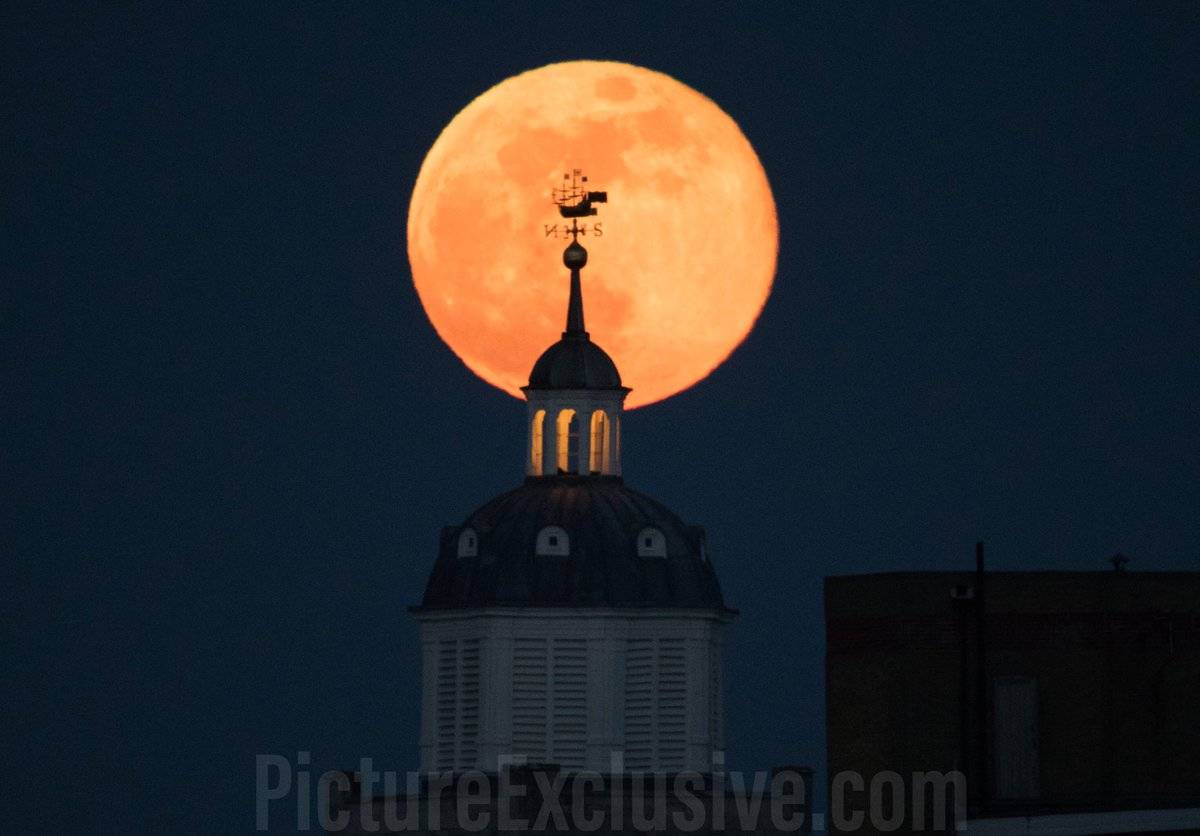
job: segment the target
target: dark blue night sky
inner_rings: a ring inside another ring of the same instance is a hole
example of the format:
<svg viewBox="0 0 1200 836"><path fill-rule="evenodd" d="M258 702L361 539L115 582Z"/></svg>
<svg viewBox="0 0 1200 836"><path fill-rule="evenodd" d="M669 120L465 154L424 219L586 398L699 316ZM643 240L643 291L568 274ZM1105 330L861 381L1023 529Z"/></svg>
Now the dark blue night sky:
<svg viewBox="0 0 1200 836"><path fill-rule="evenodd" d="M253 828L254 755L312 751L314 769L355 765L361 755L394 770L416 765L419 680L416 628L405 610L421 594L441 528L522 478L524 405L473 377L433 333L410 282L403 237L408 197L424 154L446 122L474 96L513 73L562 59L613 58L661 70L706 93L741 124L773 182L781 227L779 277L756 330L724 366L692 391L629 415L624 426L626 480L705 528L728 602L742 611L727 654L729 759L735 768L824 762L821 587L825 574L968 567L978 538L995 569L1103 569L1114 551L1131 556L1130 570L1197 568L1200 545L1200 330L1199 7L1193 4L1012 4L703 6L593 3L436 7L413 4L5 6L4 12L3 480L6 718L9 815L42 832L247 832ZM565 280L555 253L547 252L547 281Z"/></svg>

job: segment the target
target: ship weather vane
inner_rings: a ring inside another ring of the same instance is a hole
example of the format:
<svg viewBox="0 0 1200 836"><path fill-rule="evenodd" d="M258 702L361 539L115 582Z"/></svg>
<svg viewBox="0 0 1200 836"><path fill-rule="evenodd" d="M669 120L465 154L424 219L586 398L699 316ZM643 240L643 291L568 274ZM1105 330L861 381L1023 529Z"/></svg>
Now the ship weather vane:
<svg viewBox="0 0 1200 836"><path fill-rule="evenodd" d="M598 214L593 203L607 203L607 192L588 190L588 179L580 169L575 169L563 175L563 184L559 187L552 189L551 196L563 219L570 219L572 225L560 224L544 224L544 237L571 236L572 240L577 240L578 236L589 234L589 227L587 223L580 225L577 220ZM603 237L602 223L598 221L591 225L590 233L595 237Z"/></svg>

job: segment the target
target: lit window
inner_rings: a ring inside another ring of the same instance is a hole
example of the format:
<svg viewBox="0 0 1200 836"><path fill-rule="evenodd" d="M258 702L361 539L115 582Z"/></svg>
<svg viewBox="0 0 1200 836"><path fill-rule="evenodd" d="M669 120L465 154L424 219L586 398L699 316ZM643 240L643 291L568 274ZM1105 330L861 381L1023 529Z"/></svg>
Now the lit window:
<svg viewBox="0 0 1200 836"><path fill-rule="evenodd" d="M468 557L473 557L477 555L478 545L478 540L476 532L469 528L462 531L459 536L458 541L457 555L461 558Z"/></svg>
<svg viewBox="0 0 1200 836"><path fill-rule="evenodd" d="M565 530L556 526L548 526L539 531L536 541L535 553L540 556L569 556L569 537Z"/></svg>
<svg viewBox="0 0 1200 836"><path fill-rule="evenodd" d="M532 473L539 475L543 473L544 450L544 436L545 410L537 410L532 419L530 456L531 468Z"/></svg>
<svg viewBox="0 0 1200 836"><path fill-rule="evenodd" d="M578 425L575 410L571 409L563 409L558 414L556 422L557 428L557 442L556 451L557 467L560 472L567 473L575 472L578 455Z"/></svg>
<svg viewBox="0 0 1200 836"><path fill-rule="evenodd" d="M592 413L591 420L589 467L590 473L606 473L609 469L609 422L607 414L601 410L597 410Z"/></svg>
<svg viewBox="0 0 1200 836"><path fill-rule="evenodd" d="M637 543L637 552L639 557L666 557L665 537L661 531L655 528L645 528L638 534Z"/></svg>

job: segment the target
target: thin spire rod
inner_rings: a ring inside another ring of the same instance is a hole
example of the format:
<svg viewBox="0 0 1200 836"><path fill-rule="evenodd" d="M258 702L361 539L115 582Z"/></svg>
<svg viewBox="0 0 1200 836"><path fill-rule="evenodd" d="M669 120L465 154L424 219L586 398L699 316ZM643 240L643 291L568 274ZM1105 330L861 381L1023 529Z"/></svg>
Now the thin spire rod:
<svg viewBox="0 0 1200 836"><path fill-rule="evenodd" d="M566 326L563 336L588 339L588 334L585 328L582 293L581 270L587 263L587 250L575 240L564 249L563 257L564 265L570 269L570 286Z"/></svg>

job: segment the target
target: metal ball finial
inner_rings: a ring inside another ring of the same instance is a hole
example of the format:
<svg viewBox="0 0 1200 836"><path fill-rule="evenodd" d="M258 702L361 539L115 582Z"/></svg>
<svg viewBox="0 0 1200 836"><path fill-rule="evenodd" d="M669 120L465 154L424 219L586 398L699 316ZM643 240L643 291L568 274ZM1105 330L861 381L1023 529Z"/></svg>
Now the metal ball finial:
<svg viewBox="0 0 1200 836"><path fill-rule="evenodd" d="M566 267L573 270L582 269L587 263L588 255L586 249L576 241L572 241L565 249L563 253L563 262Z"/></svg>

